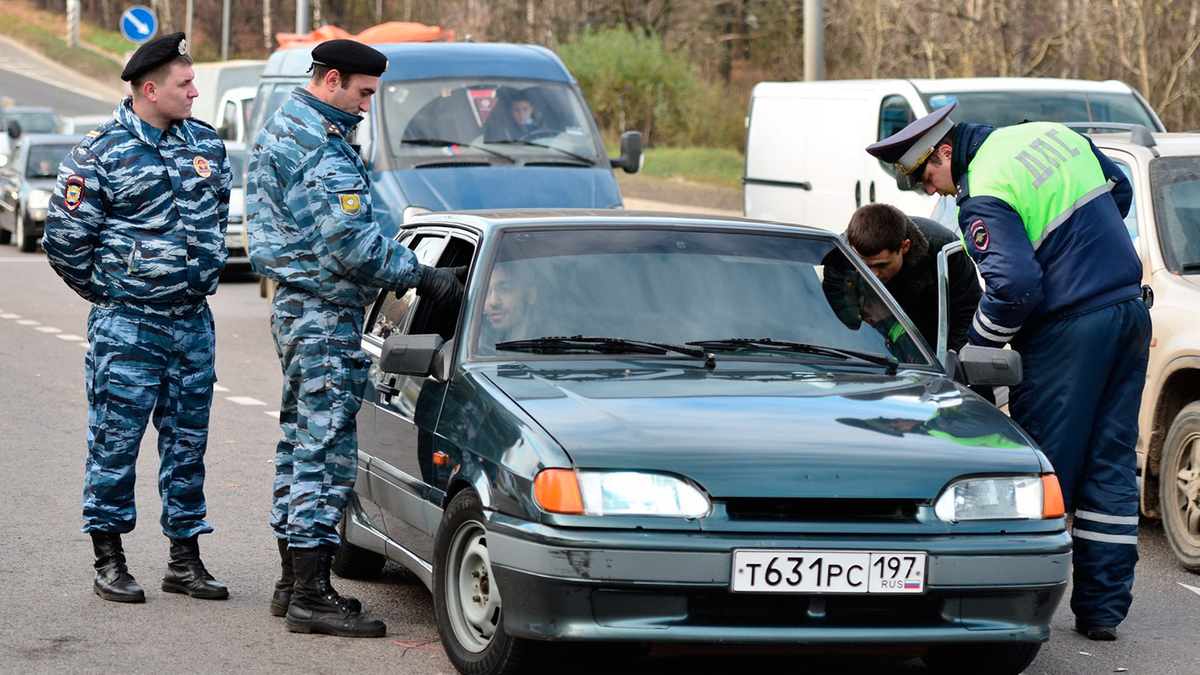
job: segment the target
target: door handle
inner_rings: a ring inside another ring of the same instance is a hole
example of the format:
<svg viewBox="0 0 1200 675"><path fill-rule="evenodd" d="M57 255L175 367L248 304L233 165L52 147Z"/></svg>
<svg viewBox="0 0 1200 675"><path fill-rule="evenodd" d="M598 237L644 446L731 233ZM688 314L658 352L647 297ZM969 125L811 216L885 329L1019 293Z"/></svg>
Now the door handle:
<svg viewBox="0 0 1200 675"><path fill-rule="evenodd" d="M387 382L381 381L375 382L374 385L375 389L382 395L384 403L388 403L391 397L399 395L399 389L394 386L395 378Z"/></svg>
<svg viewBox="0 0 1200 675"><path fill-rule="evenodd" d="M856 208L861 207L862 204L861 199L861 181L856 181L855 192L855 196Z"/></svg>
<svg viewBox="0 0 1200 675"><path fill-rule="evenodd" d="M876 200L876 196L875 183L872 179L869 186L869 201L873 204Z"/></svg>

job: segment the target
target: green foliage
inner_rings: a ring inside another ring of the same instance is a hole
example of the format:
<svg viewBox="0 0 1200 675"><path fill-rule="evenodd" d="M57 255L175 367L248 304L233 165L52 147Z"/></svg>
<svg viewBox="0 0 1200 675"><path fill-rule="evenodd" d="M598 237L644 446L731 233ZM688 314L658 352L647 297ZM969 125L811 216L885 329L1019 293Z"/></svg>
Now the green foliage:
<svg viewBox="0 0 1200 675"><path fill-rule="evenodd" d="M647 176L671 179L681 179L688 182L701 183L741 189L744 166L744 156L736 150L725 148L695 147L663 148L651 148L647 151L643 169L640 173Z"/></svg>
<svg viewBox="0 0 1200 675"><path fill-rule="evenodd" d="M615 29L596 32L588 31L558 49L559 56L578 81L600 126L608 133L630 130L641 130L648 146L665 145L694 145L728 147L741 147L744 103L729 107L718 88L703 82L692 69L686 51L670 52L657 36Z"/></svg>

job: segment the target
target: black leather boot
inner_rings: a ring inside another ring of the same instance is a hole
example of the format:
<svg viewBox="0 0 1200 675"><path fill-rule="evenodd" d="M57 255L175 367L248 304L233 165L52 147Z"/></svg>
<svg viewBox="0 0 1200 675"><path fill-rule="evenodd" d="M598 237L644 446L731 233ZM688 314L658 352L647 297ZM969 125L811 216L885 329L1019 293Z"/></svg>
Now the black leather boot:
<svg viewBox="0 0 1200 675"><path fill-rule="evenodd" d="M166 573L162 579L162 590L166 592L186 594L193 598L212 599L227 599L229 594L226 587L215 580L208 572L200 559L198 541L198 537L194 536L188 539L170 539L170 558Z"/></svg>
<svg viewBox="0 0 1200 675"><path fill-rule="evenodd" d="M293 594L294 579L293 563L287 540L276 538L281 560L281 577L276 583L269 609L271 616L285 617ZM361 612L361 604L358 599L348 596L342 596L354 612ZM330 584L329 589L337 593ZM329 583L328 576L325 581Z"/></svg>
<svg viewBox="0 0 1200 675"><path fill-rule="evenodd" d="M140 603L145 601L145 595L142 588L128 571L119 532L113 533L93 531L91 535L94 550L95 562L94 592L103 599L117 602Z"/></svg>
<svg viewBox="0 0 1200 675"><path fill-rule="evenodd" d="M291 549L295 579L294 590L286 617L288 631L302 633L319 633L347 637L383 637L386 632L386 626L382 621L365 617L357 610L351 607L347 599L340 596L329 586L329 579L332 550L329 546L306 549Z"/></svg>

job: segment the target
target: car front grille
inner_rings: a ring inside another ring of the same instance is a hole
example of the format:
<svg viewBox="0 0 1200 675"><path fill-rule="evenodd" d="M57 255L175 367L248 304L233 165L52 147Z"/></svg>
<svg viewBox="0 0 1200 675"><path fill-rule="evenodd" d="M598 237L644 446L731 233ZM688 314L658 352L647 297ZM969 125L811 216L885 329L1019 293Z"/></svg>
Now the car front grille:
<svg viewBox="0 0 1200 675"><path fill-rule="evenodd" d="M719 501L724 504L727 516L731 520L746 521L798 522L865 521L898 522L915 522L918 505L917 500L891 499L783 499L761 498L731 498Z"/></svg>
<svg viewBox="0 0 1200 675"><path fill-rule="evenodd" d="M871 627L902 625L911 627L940 625L946 622L943 612L943 599L933 595L855 596L845 595L802 595L713 593L693 596L689 599L689 623L704 625L737 626L815 626Z"/></svg>

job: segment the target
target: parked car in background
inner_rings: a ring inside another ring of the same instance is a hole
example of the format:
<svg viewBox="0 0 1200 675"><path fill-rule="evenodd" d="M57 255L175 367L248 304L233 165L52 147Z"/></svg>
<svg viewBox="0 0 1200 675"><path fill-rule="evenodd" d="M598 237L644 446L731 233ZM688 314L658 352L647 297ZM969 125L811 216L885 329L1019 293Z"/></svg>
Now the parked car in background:
<svg viewBox="0 0 1200 675"><path fill-rule="evenodd" d="M0 167L4 167L7 163L12 149L12 139L14 134L11 134L5 113L5 106L0 106Z"/></svg>
<svg viewBox="0 0 1200 675"><path fill-rule="evenodd" d="M35 252L44 229L49 203L55 187L59 166L63 160L80 140L82 136L46 135L22 135L16 144L7 166L0 170L0 244L15 243L22 252Z"/></svg>
<svg viewBox="0 0 1200 675"><path fill-rule="evenodd" d="M1128 174L1134 188L1134 201L1125 222L1142 262L1144 291L1152 300L1153 335L1147 377L1139 417L1138 460L1142 513L1161 518L1169 543L1181 566L1200 573L1200 135L1192 133L1157 134L1143 127L1126 125L1116 134L1113 125L1090 126L1081 124L1077 128L1102 132L1089 134L1096 146Z"/></svg>
<svg viewBox="0 0 1200 675"><path fill-rule="evenodd" d="M111 113L104 115L84 115L63 117L60 122L55 132L59 134L85 134L114 117Z"/></svg>
<svg viewBox="0 0 1200 675"><path fill-rule="evenodd" d="M59 116L52 108L32 106L12 106L5 109L5 114L10 126L15 121L20 135L31 134L54 134L61 120Z"/></svg>
<svg viewBox="0 0 1200 675"><path fill-rule="evenodd" d="M226 236L225 240L228 251L228 256L225 271L247 272L251 270L248 256L244 214L245 200L245 167L247 159L246 144L226 140L225 145L232 171L232 183Z"/></svg>
<svg viewBox="0 0 1200 675"><path fill-rule="evenodd" d="M1034 659L1066 586L1071 549L1056 478L1046 458L1015 423L950 376L880 284L840 237L827 232L782 224L595 210L425 215L406 223L398 237L426 265L471 267L461 308L434 305L412 293L382 292L368 315L362 346L371 358L368 392L358 416L358 476L334 570L342 576L371 576L389 559L413 571L433 592L439 635L452 665L474 675L525 672L550 641L845 645L863 642L922 656L935 672L1016 675ZM1020 361L1014 351L968 348L961 357L978 384L1014 384Z"/></svg>

